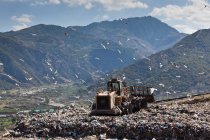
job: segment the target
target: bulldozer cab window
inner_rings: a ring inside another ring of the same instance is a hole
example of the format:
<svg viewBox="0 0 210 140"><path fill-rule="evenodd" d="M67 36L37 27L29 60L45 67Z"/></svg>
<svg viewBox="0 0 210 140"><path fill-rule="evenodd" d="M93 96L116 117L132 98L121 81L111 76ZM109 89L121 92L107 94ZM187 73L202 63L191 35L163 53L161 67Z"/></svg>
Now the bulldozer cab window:
<svg viewBox="0 0 210 140"><path fill-rule="evenodd" d="M120 93L121 88L122 84L121 86L119 82L108 82L107 87L108 91L116 91Z"/></svg>
<svg viewBox="0 0 210 140"><path fill-rule="evenodd" d="M119 91L120 90L119 83L112 83L113 92L114 91Z"/></svg>
<svg viewBox="0 0 210 140"><path fill-rule="evenodd" d="M107 86L107 90L110 91L112 91L112 83L110 82L108 82Z"/></svg>

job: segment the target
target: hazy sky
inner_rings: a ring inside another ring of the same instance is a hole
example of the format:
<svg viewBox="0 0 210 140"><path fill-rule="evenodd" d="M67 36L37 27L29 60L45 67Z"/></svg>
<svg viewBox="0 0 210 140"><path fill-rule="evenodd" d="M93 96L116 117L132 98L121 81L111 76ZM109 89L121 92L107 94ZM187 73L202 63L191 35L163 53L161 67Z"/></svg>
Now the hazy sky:
<svg viewBox="0 0 210 140"><path fill-rule="evenodd" d="M87 25L93 22L96 22L104 20L112 20L121 18L136 17L148 16L150 15L157 18L175 28L180 32L191 33L199 29L210 28L210 3L206 0L0 0L0 32L3 32L13 30L18 30L38 24L51 24L58 25L66 27L76 25Z"/></svg>

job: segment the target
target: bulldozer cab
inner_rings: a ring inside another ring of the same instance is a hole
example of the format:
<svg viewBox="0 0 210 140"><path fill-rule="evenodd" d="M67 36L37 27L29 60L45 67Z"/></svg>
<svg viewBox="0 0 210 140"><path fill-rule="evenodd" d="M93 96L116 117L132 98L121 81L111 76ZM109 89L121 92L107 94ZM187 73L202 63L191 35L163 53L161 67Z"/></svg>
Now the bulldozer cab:
<svg viewBox="0 0 210 140"><path fill-rule="evenodd" d="M122 92L122 88L125 87L125 83L120 80L116 79L110 79L112 80L108 81L107 86L107 91L111 92L115 91L118 96L122 95L123 93Z"/></svg>

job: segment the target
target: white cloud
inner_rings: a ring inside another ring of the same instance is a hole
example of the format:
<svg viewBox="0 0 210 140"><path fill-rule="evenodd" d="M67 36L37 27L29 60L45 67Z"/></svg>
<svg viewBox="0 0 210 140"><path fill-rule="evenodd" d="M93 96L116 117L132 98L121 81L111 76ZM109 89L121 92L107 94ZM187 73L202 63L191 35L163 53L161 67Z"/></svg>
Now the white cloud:
<svg viewBox="0 0 210 140"><path fill-rule="evenodd" d="M197 30L199 29L208 28L210 27L210 4L205 0L188 0L188 4L183 6L173 5L168 5L164 7L158 8L154 8L150 15L157 17L165 21L173 26L177 29L182 32L188 33L192 33Z"/></svg>
<svg viewBox="0 0 210 140"><path fill-rule="evenodd" d="M19 17L15 16L12 16L11 18L12 20L22 23L30 23L31 22L31 18L32 16L31 15L23 14Z"/></svg>
<svg viewBox="0 0 210 140"><path fill-rule="evenodd" d="M31 17L32 19L32 16L27 14L22 14L20 17L14 16L11 17L11 20L13 20L19 23L17 24L19 25L16 25L12 26L13 30L15 31L23 29L28 27L28 25L27 24L32 22Z"/></svg>
<svg viewBox="0 0 210 140"><path fill-rule="evenodd" d="M3 0L1 1L10 2L25 2L30 0Z"/></svg>
<svg viewBox="0 0 210 140"><path fill-rule="evenodd" d="M23 29L28 27L29 26L23 23L19 24L21 25L16 25L12 26L14 31L22 30Z"/></svg>
<svg viewBox="0 0 210 140"><path fill-rule="evenodd" d="M93 8L93 4L92 3L88 3L85 5L85 9L89 10Z"/></svg>
<svg viewBox="0 0 210 140"><path fill-rule="evenodd" d="M137 0L92 0L93 3L99 4L103 6L106 10L111 11L119 11L125 9L143 8L148 8L148 5L145 3L141 2Z"/></svg>
<svg viewBox="0 0 210 140"><path fill-rule="evenodd" d="M191 27L188 25L181 25L177 24L172 27L176 28L178 30L188 34L190 34L196 31L197 31L197 29L193 27Z"/></svg>
<svg viewBox="0 0 210 140"><path fill-rule="evenodd" d="M109 20L110 19L109 15L105 14L103 15L97 15L95 18L96 21L102 21Z"/></svg>
<svg viewBox="0 0 210 140"><path fill-rule="evenodd" d="M32 5L38 5L55 4L59 4L63 3L64 4L68 4L70 6L82 6L86 9L89 10L95 6L93 5L99 5L106 9L104 10L111 11L118 11L126 9L143 8L148 8L148 6L147 4L142 2L139 0L4 0L2 1L19 2L28 2Z"/></svg>
<svg viewBox="0 0 210 140"><path fill-rule="evenodd" d="M31 0L30 3L31 7L32 6L42 5L53 4L47 0Z"/></svg>
<svg viewBox="0 0 210 140"><path fill-rule="evenodd" d="M102 18L102 20L108 20L110 17L107 15L103 15Z"/></svg>
<svg viewBox="0 0 210 140"><path fill-rule="evenodd" d="M60 4L58 2L61 0L2 0L0 1L7 2L26 2L30 3L31 6L39 5L54 4Z"/></svg>
<svg viewBox="0 0 210 140"><path fill-rule="evenodd" d="M49 0L49 3L56 4L60 4L61 3L60 0Z"/></svg>
<svg viewBox="0 0 210 140"><path fill-rule="evenodd" d="M103 7L108 11L119 11L125 9L142 8L146 8L149 6L145 3L143 3L137 0L62 0L62 2L68 4L70 6L82 6L89 10L90 9L95 5L99 5Z"/></svg>

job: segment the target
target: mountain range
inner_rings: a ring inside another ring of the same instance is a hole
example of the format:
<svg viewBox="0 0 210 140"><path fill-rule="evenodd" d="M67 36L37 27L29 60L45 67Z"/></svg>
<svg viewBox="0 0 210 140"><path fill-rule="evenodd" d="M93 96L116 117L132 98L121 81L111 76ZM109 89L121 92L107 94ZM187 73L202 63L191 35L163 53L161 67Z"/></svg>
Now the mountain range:
<svg viewBox="0 0 210 140"><path fill-rule="evenodd" d="M138 17L134 18L122 19L111 21L105 21L84 26L71 26L66 28L53 25L46 25L42 24L34 26L18 31L13 31L2 33L0 33L0 89L8 89L21 86L36 86L46 84L69 83L73 83L77 82L89 84L97 80L100 76L110 72L114 69L119 69L134 63L138 60L144 58L161 50L167 49L172 46L186 35L178 32L178 31L157 19L152 17Z"/></svg>
<svg viewBox="0 0 210 140"><path fill-rule="evenodd" d="M69 27L85 34L88 34L96 37L99 38L107 40L111 40L117 43L121 46L127 48L131 48L135 51L134 55L137 59L146 57L152 53L155 53L161 50L168 48L172 46L178 41L186 35L178 33L178 31L157 19L150 16L147 17L135 18L122 19L111 21L105 21L98 23L93 23L87 26L79 27L80 26L74 27Z"/></svg>
<svg viewBox="0 0 210 140"><path fill-rule="evenodd" d="M171 48L161 51L146 58L138 61L136 63L126 67L120 70L115 72L116 75L120 75L125 76L127 81L131 83L135 83L149 85L157 89L158 93L178 94L183 92L194 93L202 93L210 91L210 29L203 29L205 30L200 30L196 32L191 35L187 36L177 43Z"/></svg>

